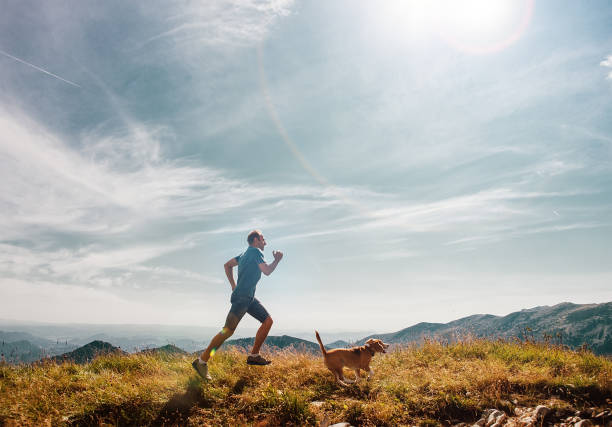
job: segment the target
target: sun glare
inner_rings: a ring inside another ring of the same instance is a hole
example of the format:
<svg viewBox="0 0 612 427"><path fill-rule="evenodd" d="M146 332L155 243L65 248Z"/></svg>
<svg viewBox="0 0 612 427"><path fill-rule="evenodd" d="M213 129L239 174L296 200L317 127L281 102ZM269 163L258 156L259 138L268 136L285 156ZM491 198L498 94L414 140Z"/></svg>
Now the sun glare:
<svg viewBox="0 0 612 427"><path fill-rule="evenodd" d="M504 49L519 39L529 23L533 9L533 0L388 0L379 4L376 14L380 19L380 24L388 39L393 38L396 42L406 38L415 41L422 40L425 36L436 35L455 48L467 52L476 54L489 53Z"/></svg>

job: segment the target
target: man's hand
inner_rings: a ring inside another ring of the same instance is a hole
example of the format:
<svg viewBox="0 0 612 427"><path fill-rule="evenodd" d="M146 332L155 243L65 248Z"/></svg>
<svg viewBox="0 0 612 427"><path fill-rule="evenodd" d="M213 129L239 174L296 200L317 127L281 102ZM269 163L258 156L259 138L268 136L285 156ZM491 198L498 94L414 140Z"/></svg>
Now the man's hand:
<svg viewBox="0 0 612 427"><path fill-rule="evenodd" d="M266 275L270 275L275 269L278 264L282 258L283 257L283 253L279 251L273 251L273 254L274 260L271 264L267 264L264 262L259 264L260 271Z"/></svg>

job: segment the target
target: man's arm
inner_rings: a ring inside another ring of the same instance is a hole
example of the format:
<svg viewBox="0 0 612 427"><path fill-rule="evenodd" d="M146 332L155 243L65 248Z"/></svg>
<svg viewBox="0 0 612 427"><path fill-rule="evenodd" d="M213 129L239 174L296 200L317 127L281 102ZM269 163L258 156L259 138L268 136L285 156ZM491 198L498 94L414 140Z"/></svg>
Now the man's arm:
<svg viewBox="0 0 612 427"><path fill-rule="evenodd" d="M283 253L279 251L275 251L273 252L274 260L271 264L267 264L264 262L259 264L260 271L266 275L268 276L273 272L283 256Z"/></svg>
<svg viewBox="0 0 612 427"><path fill-rule="evenodd" d="M238 261L234 258L232 258L224 264L224 266L225 272L232 289L233 290L235 289L236 285L235 280L234 282L233 268L237 266L238 265Z"/></svg>

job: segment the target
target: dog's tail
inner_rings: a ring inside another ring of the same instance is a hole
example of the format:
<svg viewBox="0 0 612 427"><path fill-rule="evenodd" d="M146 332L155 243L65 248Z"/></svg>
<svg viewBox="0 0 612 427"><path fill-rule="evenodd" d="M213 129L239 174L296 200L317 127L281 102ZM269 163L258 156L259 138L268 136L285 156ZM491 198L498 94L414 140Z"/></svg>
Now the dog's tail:
<svg viewBox="0 0 612 427"><path fill-rule="evenodd" d="M322 342L320 337L318 331L315 330L316 337L319 344L324 357L327 353Z"/></svg>

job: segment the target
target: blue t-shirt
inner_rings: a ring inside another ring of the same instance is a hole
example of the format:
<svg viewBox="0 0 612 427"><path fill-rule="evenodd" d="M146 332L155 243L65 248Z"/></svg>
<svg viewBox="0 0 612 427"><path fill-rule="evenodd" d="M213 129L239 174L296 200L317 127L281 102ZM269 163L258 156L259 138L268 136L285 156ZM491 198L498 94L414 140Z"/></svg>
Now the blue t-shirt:
<svg viewBox="0 0 612 427"><path fill-rule="evenodd" d="M258 265L265 262L263 252L258 248L251 246L249 246L245 252L235 258L238 263L238 274L237 285L233 292L233 295L238 296L254 297L256 285L261 277L261 272Z"/></svg>

